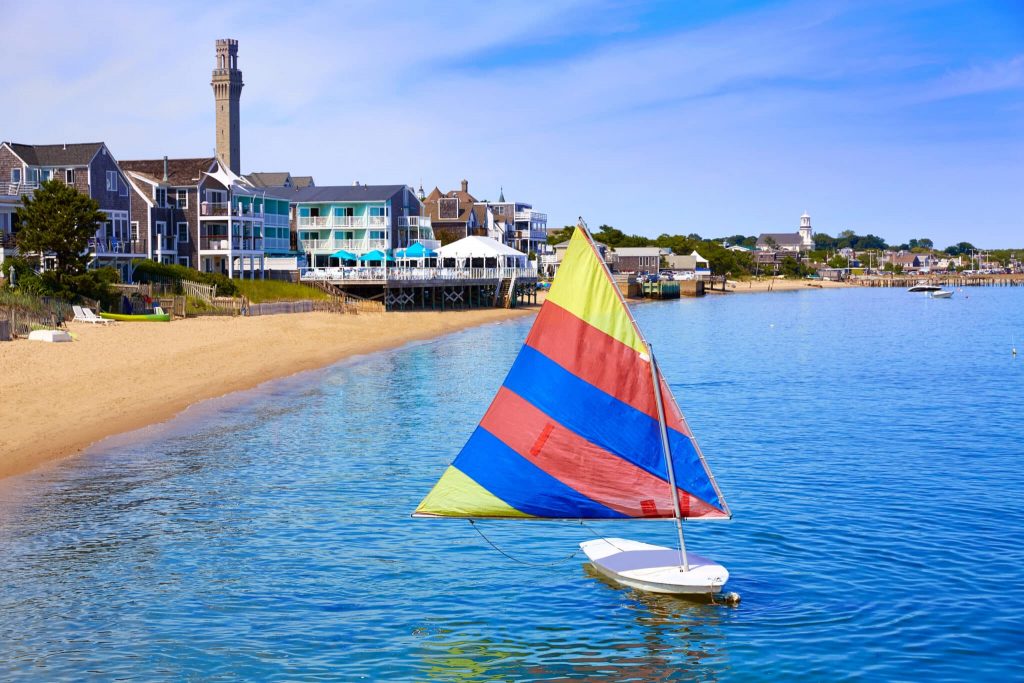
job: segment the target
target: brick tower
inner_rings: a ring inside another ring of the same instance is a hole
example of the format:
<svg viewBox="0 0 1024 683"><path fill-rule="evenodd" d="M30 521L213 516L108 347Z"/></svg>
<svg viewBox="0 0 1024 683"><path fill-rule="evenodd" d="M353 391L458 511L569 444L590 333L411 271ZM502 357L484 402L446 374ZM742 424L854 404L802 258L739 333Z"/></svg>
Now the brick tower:
<svg viewBox="0 0 1024 683"><path fill-rule="evenodd" d="M218 158L236 174L240 174L240 96L243 85L242 74L237 65L238 41L233 39L217 39L216 44L216 65L213 71L211 85L214 91L216 107L216 153Z"/></svg>

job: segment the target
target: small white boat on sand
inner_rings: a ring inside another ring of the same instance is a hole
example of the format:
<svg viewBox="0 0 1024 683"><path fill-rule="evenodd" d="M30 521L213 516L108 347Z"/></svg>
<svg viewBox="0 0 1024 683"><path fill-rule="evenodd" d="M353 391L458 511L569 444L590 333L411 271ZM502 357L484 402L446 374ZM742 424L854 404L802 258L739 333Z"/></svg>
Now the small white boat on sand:
<svg viewBox="0 0 1024 683"><path fill-rule="evenodd" d="M953 295L953 290L941 290L941 289L937 291L931 291L927 294L932 298L941 299L950 299Z"/></svg>

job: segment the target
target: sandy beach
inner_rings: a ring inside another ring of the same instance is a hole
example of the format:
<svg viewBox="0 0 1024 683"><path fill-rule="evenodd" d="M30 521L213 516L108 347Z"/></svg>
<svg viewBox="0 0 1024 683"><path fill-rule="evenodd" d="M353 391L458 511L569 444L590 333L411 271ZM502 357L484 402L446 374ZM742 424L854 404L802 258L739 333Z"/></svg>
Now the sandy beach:
<svg viewBox="0 0 1024 683"><path fill-rule="evenodd" d="M727 291L733 293L760 293L780 291L792 291L812 289L823 289L846 288L858 286L849 283L824 280L790 279L770 279L766 278L758 280L738 281L728 280L727 285ZM721 293L719 289L716 293Z"/></svg>
<svg viewBox="0 0 1024 683"><path fill-rule="evenodd" d="M242 318L208 317L175 321L169 324L121 323L109 326L69 323L75 343L51 344L21 340L0 345L0 478L25 472L53 460L73 455L103 438L169 419L194 402L253 387L265 381L320 367L354 355L369 353L483 324L535 313L535 309L481 309L453 312L412 312L357 315L314 313Z"/></svg>

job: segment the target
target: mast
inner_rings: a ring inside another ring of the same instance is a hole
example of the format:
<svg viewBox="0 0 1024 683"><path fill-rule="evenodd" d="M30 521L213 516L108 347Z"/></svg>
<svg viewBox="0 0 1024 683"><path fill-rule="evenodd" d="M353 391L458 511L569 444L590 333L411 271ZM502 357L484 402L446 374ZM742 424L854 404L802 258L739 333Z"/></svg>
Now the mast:
<svg viewBox="0 0 1024 683"><path fill-rule="evenodd" d="M657 366L653 351L653 347L643 334L632 315L630 319L636 332L647 347L650 359L653 386L658 414L660 435L663 453L666 462L673 503L673 512L677 530L680 552L680 563L681 571L689 571L688 560L682 526L682 515L678 492L676 484L664 408L661 391L660 376L660 371ZM587 225L581 216L578 221L577 229L582 230L596 255L597 251ZM614 283L614 279L608 266L604 259L599 259L603 266L607 277ZM623 306L628 310L628 306L620 290L615 285L614 290ZM712 485L718 490L712 478Z"/></svg>
<svg viewBox="0 0 1024 683"><path fill-rule="evenodd" d="M689 571L688 561L681 521L682 517L680 503L675 478L661 392L660 373L653 352L653 346L647 342L650 359L651 372L659 420L660 435L671 489L675 521L677 530L680 552L680 563L681 571L685 572Z"/></svg>

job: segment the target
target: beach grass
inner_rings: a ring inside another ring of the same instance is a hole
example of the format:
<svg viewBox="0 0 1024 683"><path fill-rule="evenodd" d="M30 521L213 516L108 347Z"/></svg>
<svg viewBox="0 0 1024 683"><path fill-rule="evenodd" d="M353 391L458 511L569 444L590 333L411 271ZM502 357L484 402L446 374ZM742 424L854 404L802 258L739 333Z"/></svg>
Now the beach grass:
<svg viewBox="0 0 1024 683"><path fill-rule="evenodd" d="M253 303L259 303L281 301L320 300L327 300L331 298L329 294L320 290L303 284L274 280L234 280L239 294L247 298Z"/></svg>

